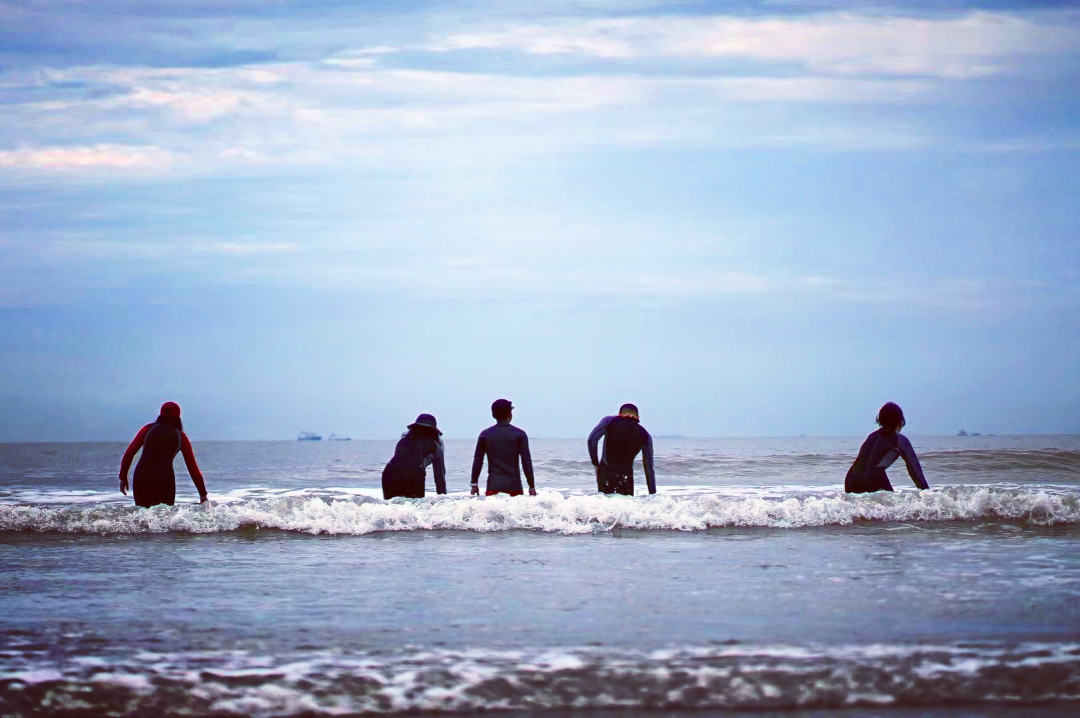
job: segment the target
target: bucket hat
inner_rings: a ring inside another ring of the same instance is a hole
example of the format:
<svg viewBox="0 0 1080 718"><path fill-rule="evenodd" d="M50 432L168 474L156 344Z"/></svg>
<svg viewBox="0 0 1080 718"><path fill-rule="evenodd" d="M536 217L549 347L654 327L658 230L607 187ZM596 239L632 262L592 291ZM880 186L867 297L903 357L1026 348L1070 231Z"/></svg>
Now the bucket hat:
<svg viewBox="0 0 1080 718"><path fill-rule="evenodd" d="M411 424L406 428L411 429L422 426L435 429L441 436L443 432L437 428L436 420L434 416L426 413L419 415L414 423Z"/></svg>

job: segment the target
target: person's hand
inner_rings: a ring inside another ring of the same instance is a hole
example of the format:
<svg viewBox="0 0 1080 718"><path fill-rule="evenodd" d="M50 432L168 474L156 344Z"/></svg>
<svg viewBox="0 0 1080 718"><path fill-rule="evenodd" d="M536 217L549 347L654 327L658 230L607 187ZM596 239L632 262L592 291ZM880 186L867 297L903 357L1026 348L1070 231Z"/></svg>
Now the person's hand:
<svg viewBox="0 0 1080 718"><path fill-rule="evenodd" d="M537 491L534 487L530 487L529 490L529 495L531 496L535 496L537 495Z"/></svg>
<svg viewBox="0 0 1080 718"><path fill-rule="evenodd" d="M119 481L122 494L127 495L127 491L129 487L129 483L127 477L120 477Z"/></svg>
<svg viewBox="0 0 1080 718"><path fill-rule="evenodd" d="M470 495L477 496L479 495L479 488L477 484L472 484L470 490Z"/></svg>

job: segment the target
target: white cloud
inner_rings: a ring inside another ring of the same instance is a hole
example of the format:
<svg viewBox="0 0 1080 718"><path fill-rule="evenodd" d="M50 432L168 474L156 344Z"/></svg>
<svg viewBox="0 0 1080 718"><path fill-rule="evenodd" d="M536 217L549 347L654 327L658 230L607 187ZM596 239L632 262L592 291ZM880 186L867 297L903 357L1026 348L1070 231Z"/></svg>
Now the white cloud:
<svg viewBox="0 0 1080 718"><path fill-rule="evenodd" d="M205 250L231 255L277 254L294 252L298 249L296 244L280 242L260 243L215 242L206 246ZM201 249L196 246L196 250Z"/></svg>
<svg viewBox="0 0 1080 718"><path fill-rule="evenodd" d="M143 170L165 169L176 160L173 154L159 147L103 144L86 146L63 146L28 148L0 152L0 166L12 169L62 171L91 170L120 170L124 169Z"/></svg>
<svg viewBox="0 0 1080 718"><path fill-rule="evenodd" d="M1080 31L1073 25L998 13L976 12L957 18L885 17L838 13L789 18L679 17L606 19L527 25L512 25L454 34L432 41L431 50L495 49L514 50L540 55L573 54L602 58L731 58L767 62L797 62L815 71L839 74L907 75L952 78L978 77L1001 72L1026 55L1075 54L1080 44Z"/></svg>
<svg viewBox="0 0 1080 718"><path fill-rule="evenodd" d="M251 68L122 67L103 65L0 73L0 85L32 101L7 103L0 129L16 146L0 152L0 166L42 171L159 168L193 172L361 162L371 166L429 166L454 162L461 156L505 148L507 155L604 145L633 146L772 147L789 145L830 150L924 148L937 137L918 118L894 112L891 107L979 101L980 84L958 93L955 81L990 76L1047 53L1077 53L1078 28L1069 15L1015 16L982 12L942 19L832 14L758 19L727 17L624 18L495 27L433 38L427 49L498 48L538 54L580 55L584 60L572 74L529 74L528 62L505 74L476 69L464 61L450 69L386 66L391 46L363 46L308 62L283 62ZM595 60L637 57L632 73ZM1001 138L995 147L1006 152L1016 144ZM692 72L671 59L694 59ZM864 112L846 111L857 104L872 108ZM781 107L798 103L799 113Z"/></svg>

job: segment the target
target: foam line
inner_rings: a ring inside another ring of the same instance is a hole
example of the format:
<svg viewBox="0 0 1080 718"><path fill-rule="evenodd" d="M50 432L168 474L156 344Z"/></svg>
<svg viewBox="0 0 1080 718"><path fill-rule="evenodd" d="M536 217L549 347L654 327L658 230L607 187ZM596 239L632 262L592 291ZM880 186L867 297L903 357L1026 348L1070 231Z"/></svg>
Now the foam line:
<svg viewBox="0 0 1080 718"><path fill-rule="evenodd" d="M146 510L116 504L0 505L0 531L14 531L113 534L184 532L203 533L263 528L318 534L364 534L389 531L439 530L488 531L522 530L564 534L584 534L622 529L699 531L714 527L757 527L794 528L851 524L858 521L901 522L1005 520L1037 525L1074 524L1080 519L1080 490L991 487L977 485L947 487L924 492L908 491L857 496L833 492L781 494L763 492L746 494L703 493L695 495L661 494L649 497L625 497L543 491L537 498L501 496L479 499L460 496L386 500L323 490L316 492L293 491L275 498L236 498L218 503L212 512L190 504Z"/></svg>
<svg viewBox="0 0 1080 718"><path fill-rule="evenodd" d="M149 654L113 660L65 661L57 665L36 654L10 651L0 674L0 708L6 714L36 714L63 705L65 715L234 715L269 716L353 714L423 714L612 709L730 709L749 710L836 709L853 707L1071 703L1080 701L1080 645L1071 642L1012 646L895 646L835 647L763 646L687 647L648 652L613 649L557 649L545 651L409 651L393 654L341 654L329 651L270 657L238 652Z"/></svg>

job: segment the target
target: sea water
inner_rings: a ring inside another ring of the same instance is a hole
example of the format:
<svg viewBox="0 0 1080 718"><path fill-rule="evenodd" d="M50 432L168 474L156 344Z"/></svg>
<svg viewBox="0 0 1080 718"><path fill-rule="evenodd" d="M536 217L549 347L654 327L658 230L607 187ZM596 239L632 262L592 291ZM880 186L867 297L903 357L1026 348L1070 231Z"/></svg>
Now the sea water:
<svg viewBox="0 0 1080 718"><path fill-rule="evenodd" d="M178 459L178 505L139 510L115 489L122 444L0 444L0 715L317 715L509 712L518 716L585 715L605 709L667 717L688 710L760 715L1073 715L1080 707L1080 440L1078 436L924 437L912 436L932 489L915 491L901 463L890 470L895 494L844 495L841 484L861 438L657 439L658 495L648 497L639 464L636 497L600 496L583 440L532 440L539 497L468 497L472 442L447 440L448 495L423 499L381 500L380 474L395 442L194 442L214 505L201 507Z"/></svg>

